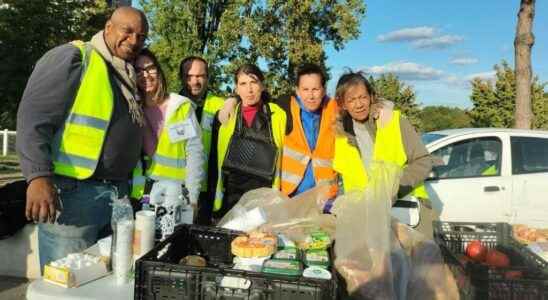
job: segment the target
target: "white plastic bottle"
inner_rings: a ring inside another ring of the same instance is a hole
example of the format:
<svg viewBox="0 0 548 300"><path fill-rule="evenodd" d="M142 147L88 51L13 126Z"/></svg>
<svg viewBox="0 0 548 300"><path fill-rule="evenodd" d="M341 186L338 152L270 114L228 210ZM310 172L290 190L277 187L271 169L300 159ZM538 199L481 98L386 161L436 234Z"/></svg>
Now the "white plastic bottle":
<svg viewBox="0 0 548 300"><path fill-rule="evenodd" d="M151 209L153 206L156 216L156 228L157 232L156 236L158 240L163 240L173 233L175 226L182 223L182 211L185 204L183 200L183 196L181 183L176 181L162 180L154 183L150 194L150 199Z"/></svg>

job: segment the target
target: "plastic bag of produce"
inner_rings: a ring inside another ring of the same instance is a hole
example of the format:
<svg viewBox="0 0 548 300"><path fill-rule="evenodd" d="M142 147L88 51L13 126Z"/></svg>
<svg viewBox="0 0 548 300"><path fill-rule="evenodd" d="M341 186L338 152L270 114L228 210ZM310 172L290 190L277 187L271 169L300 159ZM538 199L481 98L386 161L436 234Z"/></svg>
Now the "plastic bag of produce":
<svg viewBox="0 0 548 300"><path fill-rule="evenodd" d="M436 244L408 226L400 223L390 215L392 200L398 189L402 169L396 165L383 162L373 162L367 171L368 178L367 189L360 191L350 191L337 198L332 212L336 215L335 248L335 267L345 280L348 294L354 299L458 299L458 293L452 275L444 264L439 248Z"/></svg>
<svg viewBox="0 0 548 300"><path fill-rule="evenodd" d="M305 248L314 243L313 238L315 233L321 231L325 233L331 243L335 224L333 215L323 214L322 209L325 202L328 186L321 185L290 199L277 190L266 188L255 189L245 193L237 204L219 221L218 226L234 230L239 230L249 232L255 230L283 234L298 245Z"/></svg>

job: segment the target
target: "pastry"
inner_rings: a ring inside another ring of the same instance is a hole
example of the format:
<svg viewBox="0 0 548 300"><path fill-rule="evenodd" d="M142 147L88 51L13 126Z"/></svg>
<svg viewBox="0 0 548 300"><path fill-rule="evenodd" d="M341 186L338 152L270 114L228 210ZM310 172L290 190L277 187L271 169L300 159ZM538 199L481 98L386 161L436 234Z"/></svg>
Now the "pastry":
<svg viewBox="0 0 548 300"><path fill-rule="evenodd" d="M246 236L240 236L234 239L231 244L231 248L232 252L235 256L247 258L254 257L262 257L269 256L273 254L277 248L277 239L274 235L258 232L253 232Z"/></svg>

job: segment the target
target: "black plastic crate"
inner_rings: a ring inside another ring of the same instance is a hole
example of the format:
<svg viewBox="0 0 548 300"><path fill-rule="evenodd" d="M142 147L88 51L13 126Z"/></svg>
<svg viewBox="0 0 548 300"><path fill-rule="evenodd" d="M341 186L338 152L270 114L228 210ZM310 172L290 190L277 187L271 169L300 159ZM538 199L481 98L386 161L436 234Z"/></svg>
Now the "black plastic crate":
<svg viewBox="0 0 548 300"><path fill-rule="evenodd" d="M548 262L544 259L529 249L528 247L517 240L514 239L521 247L523 250L521 251L523 256L529 261L531 262L539 268L543 272L548 275Z"/></svg>
<svg viewBox="0 0 548 300"><path fill-rule="evenodd" d="M191 225L185 225L177 228L175 233L136 262L134 299L160 299L164 300L179 299L235 299L261 299L284 300L296 299L303 300L326 300L336 299L337 287L337 278L333 271L333 280L325 280L300 277L295 278L231 269L233 256L230 250L230 242L241 233L224 229ZM207 259L207 267L195 267L178 264L179 260L188 255L199 255ZM228 279L245 283L245 288L227 283Z"/></svg>
<svg viewBox="0 0 548 300"><path fill-rule="evenodd" d="M445 260L455 277L462 299L548 299L548 278L542 271L542 266L535 263L530 257L531 252L520 245L512 238L510 225L505 223L446 222L434 221L434 238L440 246ZM494 248L506 254L510 259L510 268L495 268L482 263L475 262L466 257L465 252L466 247L472 240L479 240L490 249ZM521 272L521 276L517 279L510 276L516 272Z"/></svg>

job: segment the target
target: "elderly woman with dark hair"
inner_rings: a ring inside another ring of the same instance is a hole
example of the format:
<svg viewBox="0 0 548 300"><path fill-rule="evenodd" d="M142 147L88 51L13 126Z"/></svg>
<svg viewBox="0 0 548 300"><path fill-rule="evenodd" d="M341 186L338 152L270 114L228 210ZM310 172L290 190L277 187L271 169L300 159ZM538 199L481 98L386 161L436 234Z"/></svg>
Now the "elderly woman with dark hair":
<svg viewBox="0 0 548 300"><path fill-rule="evenodd" d="M272 103L264 85L264 75L257 66L250 64L244 64L235 72L235 91L238 102L234 114L222 125L216 120L213 131L216 141L213 145L210 157L210 163L217 164L217 176L210 172L208 181L215 184L215 192L213 206L213 212L214 218L220 218L237 203L242 195L250 190L262 187L280 188L280 170L281 158L286 122L286 113L277 105Z"/></svg>
<svg viewBox="0 0 548 300"><path fill-rule="evenodd" d="M362 73L349 72L341 76L337 84L335 97L341 110L338 123L339 130L335 145L334 169L340 174L344 191L364 189L367 185L367 176L366 172L372 161L385 161L397 164L403 168L398 194L398 197L414 197L421 201L421 224L427 227L423 232L431 236L431 217L425 216L430 214L431 208L423 182L431 170L432 164L431 158L414 127L401 114L398 110L386 109L391 104L377 98L374 88Z"/></svg>

